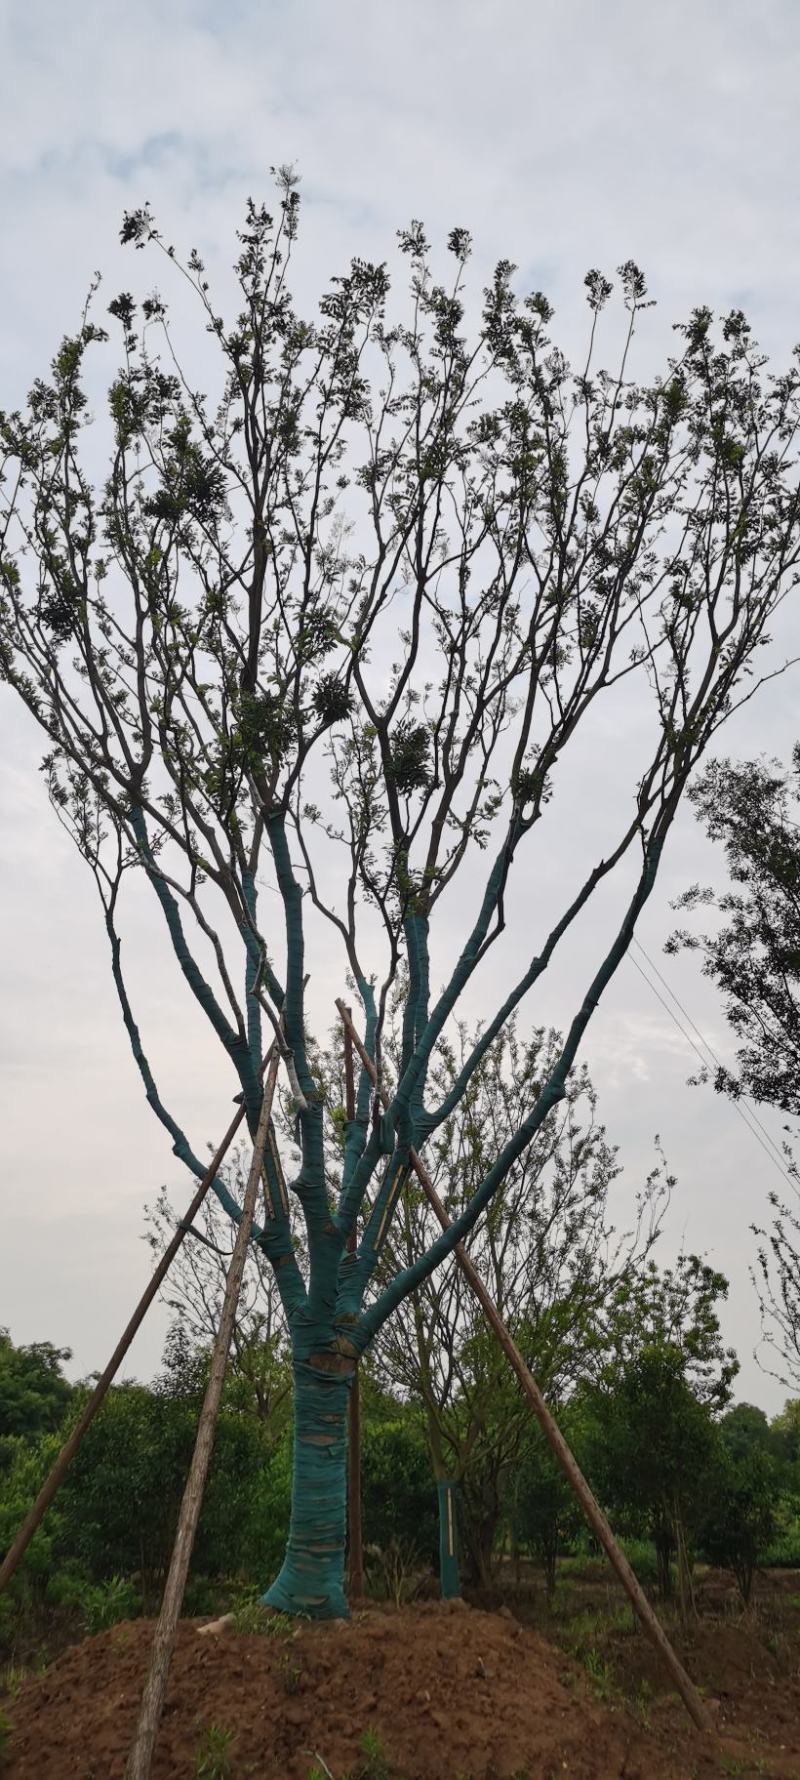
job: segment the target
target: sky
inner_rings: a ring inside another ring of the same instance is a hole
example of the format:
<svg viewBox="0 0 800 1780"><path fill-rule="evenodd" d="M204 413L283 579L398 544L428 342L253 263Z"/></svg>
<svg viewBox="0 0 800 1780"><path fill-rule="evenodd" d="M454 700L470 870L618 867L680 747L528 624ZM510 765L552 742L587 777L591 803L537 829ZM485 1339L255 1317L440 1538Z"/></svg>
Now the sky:
<svg viewBox="0 0 800 1780"><path fill-rule="evenodd" d="M301 177L302 225L294 287L309 302L354 254L395 263L395 231L417 216L440 247L455 224L473 231L475 294L500 256L515 262L519 288L542 288L557 308L553 335L570 353L585 340L584 272L636 259L658 305L643 320L636 373L658 370L672 346L671 326L697 304L745 308L766 351L782 366L800 335L800 235L795 183L800 147L800 15L792 0L664 0L658 8L619 0L434 0L335 0L231 0L215 7L186 0L19 5L0 2L0 215L0 407L15 407L79 315L93 271L102 270L105 300L132 282L131 259L117 244L123 212L149 200L168 239L198 250L223 283L246 196L271 197L270 166L292 163ZM18 1342L47 1339L72 1349L74 1376L103 1365L149 1274L142 1213L163 1182L188 1200L190 1188L144 1100L117 1011L91 879L51 813L38 769L43 747L10 693L0 688L0 1070L4 1147L0 1201L0 1318ZM697 1059L630 961L624 963L591 1026L583 1051L600 1094L600 1114L620 1151L619 1224L653 1161L656 1132L677 1180L660 1254L666 1262L683 1246L706 1254L731 1280L723 1327L743 1362L737 1394L775 1412L787 1393L752 1358L759 1333L750 1224L763 1222L779 1175L726 1100L686 1083ZM145 1042L196 1146L218 1138L229 1120L232 1086L181 988L150 905L134 900L127 940ZM673 898L692 881L720 882L720 863L686 808L677 823L657 888L638 935L718 1054L730 1059L733 1045L718 1000L693 957L663 958ZM797 669L731 722L719 751L788 757L796 732ZM615 772L613 735L587 756L563 796L566 834L582 819L600 845ZM531 1020L565 1025L593 954L586 927L529 1011ZM564 882L558 867L532 862L509 920L509 946L518 946ZM166 1317L156 1308L129 1355L128 1373L149 1378L158 1367ZM309 993L323 1032L342 983L320 957ZM776 658L800 647L796 614L776 636ZM781 1120L760 1114L774 1135Z"/></svg>

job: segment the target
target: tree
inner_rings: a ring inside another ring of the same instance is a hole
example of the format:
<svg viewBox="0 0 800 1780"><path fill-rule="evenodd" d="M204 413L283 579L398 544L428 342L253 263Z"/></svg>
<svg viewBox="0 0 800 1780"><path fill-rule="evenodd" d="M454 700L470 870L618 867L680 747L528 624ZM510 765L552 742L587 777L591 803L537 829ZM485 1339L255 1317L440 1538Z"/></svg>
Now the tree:
<svg viewBox="0 0 800 1780"><path fill-rule="evenodd" d="M715 1469L713 1501L700 1534L701 1546L709 1560L733 1571L744 1607L750 1604L755 1570L775 1533L778 1472L771 1448L769 1425L763 1412L751 1405L741 1403L727 1412L719 1424L719 1458Z"/></svg>
<svg viewBox="0 0 800 1780"><path fill-rule="evenodd" d="M200 1216L200 1227L195 1226L172 1268L162 1294L173 1315L165 1350L164 1389L180 1389L188 1378L205 1378L206 1360L216 1332L231 1254L233 1225L214 1197L205 1199ZM254 1244L249 1252L233 1330L226 1401L252 1402L272 1438L280 1438L291 1396L291 1375L286 1334L273 1270L263 1250ZM148 1243L155 1257L161 1254L175 1226L176 1214L165 1187L155 1203L145 1210ZM228 1190L242 1197L244 1177L240 1155L226 1174Z"/></svg>
<svg viewBox="0 0 800 1780"><path fill-rule="evenodd" d="M683 1373L696 1399L719 1414L729 1401L732 1385L740 1367L734 1350L723 1345L717 1305L728 1294L727 1278L697 1255L682 1253L673 1267L660 1270L652 1259L619 1282L607 1326L603 1376L606 1382L614 1380L646 1348L675 1350Z"/></svg>
<svg viewBox="0 0 800 1780"><path fill-rule="evenodd" d="M668 941L667 950L691 949L701 952L704 972L722 992L727 1017L741 1043L735 1072L720 1064L712 1076L715 1088L737 1100L743 1095L794 1116L800 1112L800 826L797 819L797 799L800 792L800 744L793 750L791 770L782 772L779 762L759 760L736 764L727 759L712 761L688 794L711 840L722 843L733 888L720 895L693 885L674 905L686 911L712 906L724 919L714 934L678 930ZM774 1214L770 1230L751 1226L759 1239L754 1278L761 1306L764 1335L784 1382L800 1380L800 1218L797 1203L772 1192L768 1198ZM797 1182L797 1169L790 1143L784 1142L785 1169L791 1185Z"/></svg>
<svg viewBox="0 0 800 1780"><path fill-rule="evenodd" d="M617 1314L610 1330L609 1352L596 1385L583 1395L589 1473L607 1502L619 1512L632 1532L649 1534L655 1544L660 1590L665 1597L671 1593L671 1556L677 1555L681 1606L685 1613L691 1601L691 1564L687 1541L698 1529L711 1500L717 1449L716 1415L726 1406L738 1367L734 1354L722 1345L716 1304L728 1291L724 1277L692 1255L680 1257L677 1266L660 1273L653 1262L619 1289Z"/></svg>
<svg viewBox="0 0 800 1780"><path fill-rule="evenodd" d="M585 1064L571 1075L565 1095L507 1175L482 1222L471 1231L465 1245L538 1382L553 1402L562 1403L602 1354L604 1324L618 1287L650 1252L672 1181L657 1166L640 1196L635 1229L621 1236L609 1222L609 1189L621 1170L597 1115L596 1097ZM413 1394L424 1410L435 1477L458 1484L462 1540L474 1579L489 1584L498 1525L530 1424L530 1412L459 1267L449 1261L402 1304L374 1343L372 1364L381 1378ZM538 1029L524 1042L513 1017L484 1055L463 1098L429 1146L428 1168L451 1217L461 1213L553 1066L563 1042L559 1034ZM434 1236L434 1219L423 1192L409 1182L384 1249L380 1275L389 1278L427 1248ZM453 1044L445 1044L429 1078L438 1098L445 1099L480 1035L461 1027ZM400 1050L391 1043L390 1060L394 1067Z"/></svg>
<svg viewBox="0 0 800 1780"><path fill-rule="evenodd" d="M508 1508L513 1552L518 1568L520 1543L535 1554L544 1568L548 1599L552 1601L556 1585L556 1568L559 1549L565 1539L575 1535L582 1524L580 1510L567 1480L536 1425L527 1429L527 1436L511 1484ZM561 1426L576 1451L576 1434L581 1433L580 1418L571 1404L561 1418Z"/></svg>
<svg viewBox="0 0 800 1780"><path fill-rule="evenodd" d="M800 370L767 378L743 314L693 311L662 377L637 385L630 376L631 342L647 299L643 274L630 262L620 269L626 344L613 374L596 362L610 282L595 270L585 280L592 325L586 363L575 374L548 337L553 310L540 292L519 299L509 261L496 266L471 345L463 323L468 231L450 232L451 277L438 283L421 224L399 233L412 278L406 319L387 324L388 270L358 260L329 287L314 325L298 316L286 280L300 206L294 178L282 172L278 218L249 203L236 268L239 314L226 323L196 252L182 267L146 208L126 216L121 237L187 280L223 366L222 398L214 409L180 360L164 298L120 293L108 307L122 334L122 363L110 386L110 463L99 487L88 470L86 362L106 338L90 307L21 412L2 415L0 671L45 735L44 775L56 811L91 869L101 902L120 1007L148 1100L191 1172L203 1174L198 1152L163 1099L138 1025L123 953L124 886L136 872L152 893L184 981L234 1072L254 1137L261 1103L262 1026L278 1046L293 1096L299 1159L291 1184L305 1226L306 1266L295 1252L283 1180L267 1154L268 1211L254 1238L273 1265L293 1349L295 1446L292 1521L285 1563L266 1599L287 1611L344 1614L345 1414L354 1365L398 1307L471 1231L564 1092L592 1011L625 955L689 777L728 713L760 683L755 668L775 610L796 578L800 541L796 456ZM625 886L546 1079L455 1221L387 1285L375 1286L376 1269L408 1172L410 1147L423 1147L450 1117L486 1051L616 868ZM637 690L647 734L630 773L626 811L596 863L578 867L560 918L532 944L443 1103L426 1100L427 1071L467 988L484 986L507 922L515 869L547 809L565 752L596 709ZM324 1178L324 1103L308 1060L306 975L323 930L352 974L368 1050L379 1072L386 998L405 969L402 1067L385 1114L362 1072L335 1203ZM458 877L472 906L454 966L431 949L457 919L451 887ZM236 1220L237 1198L218 1180L219 1201Z"/></svg>
<svg viewBox="0 0 800 1780"><path fill-rule="evenodd" d="M62 1421L72 1393L72 1387L63 1374L63 1366L71 1357L71 1350L57 1348L48 1341L15 1347L7 1329L0 1328L0 1444L11 1438L55 1431Z"/></svg>

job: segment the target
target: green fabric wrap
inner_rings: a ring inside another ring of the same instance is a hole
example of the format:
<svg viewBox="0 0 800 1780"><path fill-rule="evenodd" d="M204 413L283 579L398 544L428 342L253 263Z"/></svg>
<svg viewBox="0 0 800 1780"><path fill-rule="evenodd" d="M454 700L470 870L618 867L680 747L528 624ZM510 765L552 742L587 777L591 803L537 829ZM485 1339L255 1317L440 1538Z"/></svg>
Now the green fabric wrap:
<svg viewBox="0 0 800 1780"><path fill-rule="evenodd" d="M352 1374L329 1373L303 1360L294 1360L294 1434L291 1520L285 1559L277 1579L262 1598L265 1604L287 1613L321 1619L348 1617L349 1612L343 1586L346 1531L347 1411Z"/></svg>
<svg viewBox="0 0 800 1780"><path fill-rule="evenodd" d="M458 1485L454 1480L437 1480L439 1516L440 1593L442 1600L460 1598L461 1592L458 1547L457 1507Z"/></svg>

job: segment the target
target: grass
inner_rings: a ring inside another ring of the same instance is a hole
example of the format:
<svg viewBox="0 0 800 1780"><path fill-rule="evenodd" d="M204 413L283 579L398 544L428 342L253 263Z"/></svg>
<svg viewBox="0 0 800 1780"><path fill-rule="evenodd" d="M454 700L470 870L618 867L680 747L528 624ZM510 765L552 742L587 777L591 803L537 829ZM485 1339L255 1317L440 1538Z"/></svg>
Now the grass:
<svg viewBox="0 0 800 1780"><path fill-rule="evenodd" d="M652 1696L652 1690L646 1678L641 1678L631 1701L632 1709L638 1721L644 1729L649 1729L651 1721L650 1708Z"/></svg>
<svg viewBox="0 0 800 1780"><path fill-rule="evenodd" d="M595 1647L591 1647L585 1653L583 1661L587 1672L593 1684L593 1689L597 1697L601 1699L607 1699L612 1690L612 1678L610 1665Z"/></svg>
<svg viewBox="0 0 800 1780"><path fill-rule="evenodd" d="M361 1736L359 1745L361 1758L357 1766L347 1774L341 1776L341 1780L395 1780L388 1756L379 1733L367 1729ZM313 1751L314 1765L309 1769L307 1780L336 1780L324 1759L318 1752Z"/></svg>
<svg viewBox="0 0 800 1780"><path fill-rule="evenodd" d="M361 1761L348 1780L393 1780L386 1751L380 1736L376 1731L366 1730L362 1735L360 1741Z"/></svg>
<svg viewBox="0 0 800 1780"><path fill-rule="evenodd" d="M564 1642L578 1655L582 1658L588 1650L596 1646L608 1624L607 1617L601 1609L585 1608L571 1616L564 1627Z"/></svg>
<svg viewBox="0 0 800 1780"><path fill-rule="evenodd" d="M297 1620L264 1606L256 1596L242 1602L234 1609L232 1625L235 1632L241 1635L258 1635L287 1641L295 1636L297 1629Z"/></svg>
<svg viewBox="0 0 800 1780"><path fill-rule="evenodd" d="M16 1699L22 1686L27 1682L40 1676L44 1673L47 1667L47 1658L43 1656L32 1664L17 1664L11 1661L4 1669L0 1670L0 1695L6 1695L12 1699Z"/></svg>
<svg viewBox="0 0 800 1780"><path fill-rule="evenodd" d="M195 1768L196 1780L229 1780L233 1770L233 1754L236 1737L232 1730L210 1724L206 1729L199 1740L196 1753Z"/></svg>
<svg viewBox="0 0 800 1780"><path fill-rule="evenodd" d="M295 1694L301 1689L304 1677L304 1671L302 1665L292 1660L292 1653L286 1649L281 1652L278 1663L278 1669L285 1693L289 1695Z"/></svg>

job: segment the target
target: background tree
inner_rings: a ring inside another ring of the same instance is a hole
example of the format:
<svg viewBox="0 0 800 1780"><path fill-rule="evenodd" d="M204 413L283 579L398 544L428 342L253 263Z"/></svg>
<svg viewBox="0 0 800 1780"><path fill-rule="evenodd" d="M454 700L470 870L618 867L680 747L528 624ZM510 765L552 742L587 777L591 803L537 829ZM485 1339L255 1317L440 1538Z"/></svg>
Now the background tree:
<svg viewBox="0 0 800 1780"><path fill-rule="evenodd" d="M621 1170L597 1114L596 1097L585 1065L572 1073L565 1096L508 1174L481 1223L469 1235L465 1245L523 1355L551 1401L560 1405L600 1360L605 1323L619 1286L650 1252L672 1184L662 1165L654 1170L640 1195L634 1229L621 1236L610 1222L609 1192ZM446 1263L400 1306L373 1346L371 1365L384 1384L409 1392L423 1407L435 1477L455 1481L459 1488L462 1541L473 1579L488 1585L506 1496L529 1432L530 1412L458 1266ZM464 1096L429 1146L426 1165L451 1217L460 1214L549 1073L562 1043L561 1035L539 1029L523 1042L513 1019L485 1053ZM382 1260L386 1278L410 1264L435 1238L435 1222L423 1192L408 1182ZM454 1045L445 1044L429 1079L444 1101L479 1036L460 1028Z"/></svg>
<svg viewBox="0 0 800 1780"><path fill-rule="evenodd" d="M762 1411L749 1404L740 1404L729 1410L719 1424L718 1456L714 1471L713 1502L709 1504L699 1537L703 1552L711 1561L733 1571L744 1607L750 1606L755 1569L765 1554L775 1533L778 1492L778 1473L767 1419Z"/></svg>
<svg viewBox="0 0 800 1780"><path fill-rule="evenodd" d="M71 1350L57 1347L46 1341L17 1347L12 1341L8 1330L0 1328L0 1464L4 1453L10 1453L14 1438L52 1431L59 1426L72 1393L72 1387L63 1372L63 1367L71 1358Z"/></svg>
<svg viewBox="0 0 800 1780"><path fill-rule="evenodd" d="M591 1481L632 1533L647 1533L655 1545L660 1590L665 1597L671 1593L671 1557L676 1555L682 1611L687 1612L692 1600L690 1540L697 1535L714 1487L717 1432L714 1419L726 1405L738 1365L733 1351L722 1346L716 1303L728 1292L726 1279L695 1256L682 1256L675 1268L660 1273L653 1262L619 1287L617 1312L609 1330L609 1351L596 1385L583 1394L587 1464Z"/></svg>
<svg viewBox="0 0 800 1780"><path fill-rule="evenodd" d="M582 1517L572 1490L538 1426L529 1426L509 1487L506 1509L516 1581L520 1579L520 1554L522 1546L540 1563L544 1572L548 1600L552 1603L555 1592L559 1552L582 1531ZM573 1451L582 1454L583 1440L583 1421L580 1402L573 1400L560 1415L560 1425Z"/></svg>
<svg viewBox="0 0 800 1780"><path fill-rule="evenodd" d="M684 948L701 952L704 972L722 992L726 1015L740 1042L736 1072L721 1065L701 1077L736 1100L742 1095L796 1117L800 1109L800 828L797 802L800 791L800 744L787 772L775 761L711 761L689 794L710 839L722 843L733 888L719 895L695 885L674 905L691 913L701 907L713 908L723 919L714 934L681 929L672 936L666 949L672 952ZM800 1219L797 1200L772 1192L768 1197L774 1216L769 1230L752 1226L759 1241L754 1276L761 1306L764 1340L784 1382L800 1382ZM784 1141L785 1170L790 1185L798 1179L791 1143Z"/></svg>
<svg viewBox="0 0 800 1780"><path fill-rule="evenodd" d="M173 1316L165 1352L165 1384L180 1389L204 1376L206 1361L216 1333L236 1228L213 1196L205 1200L195 1227L172 1266L162 1296ZM226 1388L226 1401L250 1399L272 1436L279 1439L291 1401L291 1371L288 1338L273 1270L262 1249L255 1244L249 1249L233 1331ZM178 1215L164 1187L155 1203L146 1209L147 1241L155 1257L161 1254L173 1232ZM240 1200L244 1189L243 1157L240 1151L225 1174L228 1190Z"/></svg>
<svg viewBox="0 0 800 1780"><path fill-rule="evenodd" d="M188 990L212 1028L244 1098L251 1137L259 1118L262 1027L277 1040L294 1100L300 1158L291 1183L306 1228L307 1266L296 1256L283 1180L268 1155L268 1213L254 1237L272 1263L292 1342L295 1438L292 1522L285 1564L266 1598L287 1611L343 1614L346 1402L355 1362L402 1303L471 1231L564 1092L591 1014L619 965L655 882L666 838L691 774L737 700L751 697L773 613L796 579L800 534L796 449L800 370L768 377L743 315L694 310L661 377L642 385L631 379L631 339L647 301L644 277L630 261L620 269L626 343L613 373L598 363L601 316L612 286L596 269L585 279L592 326L586 360L574 373L548 336L553 311L541 293L517 296L512 265L501 260L486 291L474 344L463 329L467 230L450 232L451 275L439 282L419 223L399 234L412 276L406 319L387 324L388 270L358 261L325 292L315 324L298 316L286 283L299 206L294 180L281 174L279 216L249 204L236 267L239 313L226 323L196 252L182 269L222 360L222 398L214 410L181 362L162 296L119 294L108 307L122 334L122 360L110 388L111 451L107 477L97 487L87 466L86 360L106 338L90 309L32 390L25 412L0 419L4 497L0 533L0 670L45 735L44 774L55 808L89 865L99 892L121 1010L149 1102L194 1175L204 1164L162 1097L137 1022L121 944L125 885L135 870L152 893ZM546 1079L453 1224L389 1284L375 1287L376 1267L408 1174L409 1154L445 1124L489 1046L616 867L620 898ZM496 978L519 854L529 852L569 746L598 708L639 688L642 752L623 761L603 857L575 867L562 914L532 947L443 1102L426 1097L428 1069L465 992ZM401 966L407 974L401 1070L385 1114L363 1072L335 1204L325 1183L323 1109L306 1042L307 929L322 923L337 938L359 994L365 1043L380 1075L383 1013ZM471 910L455 965L432 947L453 929L452 883L469 861ZM160 255L171 277L180 267L145 208L125 217L122 240ZM222 1180L215 1191L234 1220L241 1209Z"/></svg>

